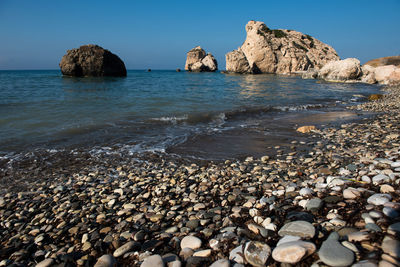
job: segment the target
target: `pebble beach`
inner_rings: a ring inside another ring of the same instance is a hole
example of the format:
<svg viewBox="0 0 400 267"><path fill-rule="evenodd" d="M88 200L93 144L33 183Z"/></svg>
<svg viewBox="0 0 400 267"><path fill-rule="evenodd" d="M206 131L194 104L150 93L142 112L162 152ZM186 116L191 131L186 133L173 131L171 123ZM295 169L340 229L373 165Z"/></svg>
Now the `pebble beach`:
<svg viewBox="0 0 400 267"><path fill-rule="evenodd" d="M196 162L157 155L151 155L140 159L122 156L92 158L89 154L63 155L61 151L58 160L28 161L20 163L17 168L11 163L4 163L0 173L0 266L141 266L145 267L214 266L400 266L400 109L400 86L384 87L384 95L381 99L348 108L376 112L374 117L333 127L318 128L306 134L308 141L292 140L289 151L275 147L275 155L222 162ZM300 146L308 146L307 151L299 150Z"/></svg>

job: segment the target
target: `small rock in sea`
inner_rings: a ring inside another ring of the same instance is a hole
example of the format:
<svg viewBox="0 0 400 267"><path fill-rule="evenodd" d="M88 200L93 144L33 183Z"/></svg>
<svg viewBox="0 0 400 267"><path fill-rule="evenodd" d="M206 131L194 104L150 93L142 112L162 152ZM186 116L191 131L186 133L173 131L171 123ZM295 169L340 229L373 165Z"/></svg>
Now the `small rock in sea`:
<svg viewBox="0 0 400 267"><path fill-rule="evenodd" d="M239 264L243 264L244 262L244 260L242 256L243 254L243 246L241 245L237 247L230 251L229 257L229 261L230 260Z"/></svg>
<svg viewBox="0 0 400 267"><path fill-rule="evenodd" d="M138 246L138 243L134 241L129 241L131 242L128 242L123 245L115 250L113 254L114 257L119 257L130 251L137 246Z"/></svg>
<svg viewBox="0 0 400 267"><path fill-rule="evenodd" d="M391 196L388 194L378 194L378 193L369 197L367 200L368 203L371 204L378 206L379 205L383 205L391 200Z"/></svg>
<svg viewBox="0 0 400 267"><path fill-rule="evenodd" d="M194 250L195 250L201 247L202 243L202 241L198 238L194 236L187 236L182 239L180 244L181 248L182 249L186 248L190 248Z"/></svg>
<svg viewBox="0 0 400 267"><path fill-rule="evenodd" d="M317 247L312 243L298 240L299 241L286 242L278 246L273 250L272 255L273 259L279 262L293 264L300 262L304 258L314 253Z"/></svg>
<svg viewBox="0 0 400 267"><path fill-rule="evenodd" d="M154 255L147 257L140 266L143 267L164 267L164 264L162 259L160 255Z"/></svg>
<svg viewBox="0 0 400 267"><path fill-rule="evenodd" d="M300 221L296 221L290 222L286 224L279 230L278 234L281 236L290 235L295 236L299 236L305 238L313 238L315 234L315 230L314 226L310 223L306 221L304 221L298 220Z"/></svg>
<svg viewBox="0 0 400 267"><path fill-rule="evenodd" d="M295 131L302 133L308 133L317 129L316 128L315 126L302 126L296 129L298 130Z"/></svg>
<svg viewBox="0 0 400 267"><path fill-rule="evenodd" d="M266 263L271 253L271 248L266 244L261 242L255 241L251 241L247 243L246 244L244 251L244 256L247 262L251 264L253 266L260 267L265 266Z"/></svg>
<svg viewBox="0 0 400 267"><path fill-rule="evenodd" d="M318 254L321 260L327 265L336 267L343 266L348 266L353 263L354 259L354 253L349 249L341 245L338 240L340 236L335 232L331 233L327 240L325 240L322 244Z"/></svg>
<svg viewBox="0 0 400 267"><path fill-rule="evenodd" d="M209 266L210 267L230 267L230 262L228 260L224 259L220 259L216 261Z"/></svg>
<svg viewBox="0 0 400 267"><path fill-rule="evenodd" d="M116 262L115 258L111 255L105 254L107 255L104 255L99 258L94 266L95 267L113 267L116 263Z"/></svg>
<svg viewBox="0 0 400 267"><path fill-rule="evenodd" d="M53 265L54 261L54 259L50 258L48 258L42 261L37 264L36 263L36 267L48 267Z"/></svg>

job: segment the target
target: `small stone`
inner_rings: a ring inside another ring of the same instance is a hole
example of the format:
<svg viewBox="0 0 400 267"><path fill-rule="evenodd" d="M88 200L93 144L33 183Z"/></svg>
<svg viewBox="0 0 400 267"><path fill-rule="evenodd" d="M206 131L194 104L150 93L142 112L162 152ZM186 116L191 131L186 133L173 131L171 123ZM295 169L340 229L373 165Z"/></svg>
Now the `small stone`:
<svg viewBox="0 0 400 267"><path fill-rule="evenodd" d="M318 254L320 258L325 264L336 267L343 266L348 266L353 263L354 259L354 253L349 249L341 245L338 240L339 235L336 233L332 233L328 238L328 239L323 242L319 251Z"/></svg>
<svg viewBox="0 0 400 267"><path fill-rule="evenodd" d="M244 264L244 260L242 256L243 254L243 246L241 245L237 247L230 251L229 258L229 260L231 260L239 264Z"/></svg>
<svg viewBox="0 0 400 267"><path fill-rule="evenodd" d="M113 256L115 257L119 257L123 255L128 252L130 252L136 245L137 247L137 242L133 241L131 241L126 243L114 251Z"/></svg>
<svg viewBox="0 0 400 267"><path fill-rule="evenodd" d="M302 126L296 129L298 130L295 131L302 133L308 133L317 129L316 128L315 126Z"/></svg>
<svg viewBox="0 0 400 267"><path fill-rule="evenodd" d="M48 267L53 265L54 261L54 259L50 258L48 258L44 260L35 265L37 267Z"/></svg>
<svg viewBox="0 0 400 267"><path fill-rule="evenodd" d="M245 260L253 266L260 267L265 266L266 263L271 253L271 251L270 247L266 244L261 242L255 241L251 241L247 243L246 244L244 251Z"/></svg>
<svg viewBox="0 0 400 267"><path fill-rule="evenodd" d="M316 249L316 247L313 243L302 241L298 241L286 242L278 246L273 250L272 255L273 259L279 262L286 263L295 264L299 262L304 258L314 253Z"/></svg>
<svg viewBox="0 0 400 267"><path fill-rule="evenodd" d="M370 234L367 232L352 232L354 233L349 233L347 236L349 241L352 242L357 242L366 241L370 239Z"/></svg>
<svg viewBox="0 0 400 267"><path fill-rule="evenodd" d="M365 226L365 228L371 231L376 232L382 232L381 228L379 226L374 223L367 223Z"/></svg>
<svg viewBox="0 0 400 267"><path fill-rule="evenodd" d="M303 196L309 196L314 194L314 191L310 188L302 188L299 192L300 195Z"/></svg>
<svg viewBox="0 0 400 267"><path fill-rule="evenodd" d="M281 236L290 235L295 236L299 236L305 238L313 238L315 234L315 230L314 226L310 223L306 221L303 221L299 220L301 221L296 221L290 222L286 224L279 230L278 234Z"/></svg>
<svg viewBox="0 0 400 267"><path fill-rule="evenodd" d="M386 184L382 185L380 187L380 192L383 193L391 193L395 191L395 188L394 190L393 186Z"/></svg>
<svg viewBox="0 0 400 267"><path fill-rule="evenodd" d="M323 203L324 202L320 199L318 198L314 198L310 200L306 203L305 209L312 212L317 211L322 207Z"/></svg>
<svg viewBox="0 0 400 267"><path fill-rule="evenodd" d="M210 263L210 259L205 257L197 257L191 256L193 257L189 257L186 261L186 263L185 267L195 267L208 266Z"/></svg>
<svg viewBox="0 0 400 267"><path fill-rule="evenodd" d="M372 179L373 184L377 185L379 184L386 183L390 182L390 178L386 175L382 174L377 174L379 175L374 176Z"/></svg>
<svg viewBox="0 0 400 267"><path fill-rule="evenodd" d="M230 262L228 260L224 259L220 259L216 261L209 266L210 267L230 267Z"/></svg>
<svg viewBox="0 0 400 267"><path fill-rule="evenodd" d="M354 188L348 188L344 190L343 191L343 197L346 199L355 199L361 196L361 192Z"/></svg>
<svg viewBox="0 0 400 267"><path fill-rule="evenodd" d="M362 260L364 261L360 261L352 265L352 267L377 267L379 266L375 263L367 260Z"/></svg>
<svg viewBox="0 0 400 267"><path fill-rule="evenodd" d="M164 264L162 259L160 255L154 255L147 257L140 266L143 267L164 267Z"/></svg>
<svg viewBox="0 0 400 267"><path fill-rule="evenodd" d="M298 241L302 238L298 236L296 236L286 235L282 237L278 242L276 246L278 247L279 246L282 244L295 241Z"/></svg>
<svg viewBox="0 0 400 267"><path fill-rule="evenodd" d="M204 250L201 250L194 253L193 256L198 257L208 257L210 256L212 251L210 250L212 249L208 249Z"/></svg>
<svg viewBox="0 0 400 267"><path fill-rule="evenodd" d="M389 217L391 218L395 218L399 216L399 213L394 209L390 207L384 207L382 210L383 214L384 214Z"/></svg>
<svg viewBox="0 0 400 267"><path fill-rule="evenodd" d="M387 194L375 194L371 196L367 199L367 201L370 205L371 204L378 206L379 205L383 205L391 200L391 196Z"/></svg>
<svg viewBox="0 0 400 267"><path fill-rule="evenodd" d="M182 249L186 248L190 248L194 250L195 250L201 247L202 243L202 241L198 238L194 236L187 236L183 238L180 244L181 248Z"/></svg>
<svg viewBox="0 0 400 267"><path fill-rule="evenodd" d="M383 252L395 258L400 258L400 242L397 240L386 238L385 238L382 243L382 248Z"/></svg>
<svg viewBox="0 0 400 267"><path fill-rule="evenodd" d="M112 266L116 265L116 261L114 257L111 255L105 254L107 255L104 255L99 258L94 266L95 267L114 267Z"/></svg>
<svg viewBox="0 0 400 267"><path fill-rule="evenodd" d="M89 250L92 246L90 242L85 242L82 247L82 250L85 251Z"/></svg>
<svg viewBox="0 0 400 267"><path fill-rule="evenodd" d="M160 221L165 217L161 214L155 214L153 215L149 218L151 222L158 222Z"/></svg>

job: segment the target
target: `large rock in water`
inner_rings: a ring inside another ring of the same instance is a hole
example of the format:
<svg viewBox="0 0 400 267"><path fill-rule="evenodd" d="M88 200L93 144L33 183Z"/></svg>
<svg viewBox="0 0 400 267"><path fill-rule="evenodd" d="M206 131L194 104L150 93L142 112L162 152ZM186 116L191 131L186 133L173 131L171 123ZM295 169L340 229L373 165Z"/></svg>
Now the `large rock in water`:
<svg viewBox="0 0 400 267"><path fill-rule="evenodd" d="M125 76L127 74L124 62L116 55L105 49L99 46L90 44L88 45L84 45L76 49L68 50L66 55L63 56L59 65L61 69L62 75L72 76L76 76L80 77L85 76L89 76L93 77L100 76L114 76L118 77Z"/></svg>
<svg viewBox="0 0 400 267"><path fill-rule="evenodd" d="M246 27L247 36L245 41L239 49L226 54L226 69L228 72L245 73L270 73L287 74L300 71L305 71L311 68L319 69L329 61L338 60L339 58L335 50L330 46L308 35L292 30L270 30L263 22L255 21L249 21Z"/></svg>
<svg viewBox="0 0 400 267"><path fill-rule="evenodd" d="M189 51L187 54L187 57L185 66L185 70L195 72L213 72L217 70L218 69L218 65L216 60L211 53L206 54L205 50L203 49L199 46L197 46Z"/></svg>

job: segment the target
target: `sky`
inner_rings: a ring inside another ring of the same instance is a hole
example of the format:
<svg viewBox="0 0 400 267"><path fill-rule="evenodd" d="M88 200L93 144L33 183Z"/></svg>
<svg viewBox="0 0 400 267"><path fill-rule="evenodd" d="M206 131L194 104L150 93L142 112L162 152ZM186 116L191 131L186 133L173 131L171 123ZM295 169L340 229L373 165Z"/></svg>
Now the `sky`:
<svg viewBox="0 0 400 267"><path fill-rule="evenodd" d="M186 1L163 0L158 1L120 0L109 1L73 0L66 1L44 0L0 0L0 70L15 69L57 69L62 56L70 49L86 44L97 44L118 55L125 63L127 69L169 69L184 68L187 52L192 48L199 45L216 57L220 69L225 69L225 54L241 46L246 37L245 26L249 20L263 21L270 29L292 29L308 34L332 46L341 58L356 57L363 63L371 59L386 56L400 55L400 0L286 0L255 0L251 1L221 0Z"/></svg>

